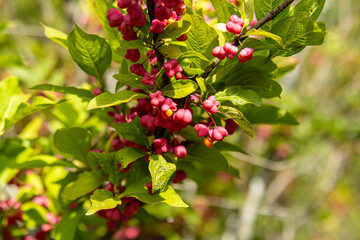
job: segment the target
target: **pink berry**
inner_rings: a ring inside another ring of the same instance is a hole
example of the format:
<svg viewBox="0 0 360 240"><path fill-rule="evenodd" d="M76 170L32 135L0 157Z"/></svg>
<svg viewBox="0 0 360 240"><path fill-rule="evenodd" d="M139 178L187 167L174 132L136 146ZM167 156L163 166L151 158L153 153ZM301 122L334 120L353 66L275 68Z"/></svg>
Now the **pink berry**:
<svg viewBox="0 0 360 240"><path fill-rule="evenodd" d="M157 34L161 34L163 31L166 25L166 22L158 20L159 19L154 19L151 24L150 31L153 33Z"/></svg>
<svg viewBox="0 0 360 240"><path fill-rule="evenodd" d="M107 18L109 22L110 27L116 27L120 26L123 21L124 16L122 14L119 9L114 8L110 8L107 15Z"/></svg>
<svg viewBox="0 0 360 240"><path fill-rule="evenodd" d="M227 131L224 127L219 126L217 127L209 130L209 135L212 141L213 140L222 141L224 137L228 136L228 132Z"/></svg>
<svg viewBox="0 0 360 240"><path fill-rule="evenodd" d="M227 52L225 51L223 47L219 46L218 46L214 48L212 52L213 56L221 60L225 59L226 55L227 57Z"/></svg>
<svg viewBox="0 0 360 240"><path fill-rule="evenodd" d="M187 151L185 147L181 145L177 145L179 146L175 146L173 149L173 152L176 157L178 157L178 159L186 157L187 153Z"/></svg>
<svg viewBox="0 0 360 240"><path fill-rule="evenodd" d="M127 49L127 53L125 54L125 58L131 60L129 61L135 62L139 61L140 57L140 53L138 49Z"/></svg>
<svg viewBox="0 0 360 240"><path fill-rule="evenodd" d="M154 92L156 93L151 93L149 94L150 100L152 106L158 106L164 103L165 102L165 98L162 94L161 91L157 90L159 91Z"/></svg>
<svg viewBox="0 0 360 240"><path fill-rule="evenodd" d="M171 59L171 60L163 64L163 66L165 70L166 75L170 78L174 76L175 76L176 73L184 71L183 70L183 69L178 63L176 59Z"/></svg>
<svg viewBox="0 0 360 240"><path fill-rule="evenodd" d="M94 87L92 90L92 94L96 96L100 95L102 92L100 88L98 87Z"/></svg>
<svg viewBox="0 0 360 240"><path fill-rule="evenodd" d="M208 135L209 131L209 129L206 125L202 124L198 124L194 126L195 129L197 133L198 137L202 137Z"/></svg>
<svg viewBox="0 0 360 240"><path fill-rule="evenodd" d="M154 86L155 84L156 76L147 72L145 72L145 74L143 78L142 79L142 83L146 85Z"/></svg>
<svg viewBox="0 0 360 240"><path fill-rule="evenodd" d="M131 5L132 1L133 0L118 0L117 3L118 7L123 9L126 8L127 8Z"/></svg>
<svg viewBox="0 0 360 240"><path fill-rule="evenodd" d="M218 110L217 108L220 104L217 100L216 102L215 96L211 95L208 99L203 102L203 108L210 113L215 114L216 114Z"/></svg>
<svg viewBox="0 0 360 240"><path fill-rule="evenodd" d="M147 190L148 188L148 193L151 194L152 194L152 182L148 182L146 185Z"/></svg>
<svg viewBox="0 0 360 240"><path fill-rule="evenodd" d="M229 134L233 134L237 129L238 127L237 123L233 120L232 119L228 119L227 121L226 119L226 123L225 127Z"/></svg>
<svg viewBox="0 0 360 240"><path fill-rule="evenodd" d="M227 30L232 33L236 34L240 34L242 30L244 24L244 20L235 15L232 15L229 20L227 24L226 25Z"/></svg>
<svg viewBox="0 0 360 240"><path fill-rule="evenodd" d="M241 50L238 56L239 62L242 63L247 62L245 61L250 61L253 57L253 49L251 48L245 48Z"/></svg>
<svg viewBox="0 0 360 240"><path fill-rule="evenodd" d="M156 3L155 8L155 18L161 21L167 19L171 17L172 13L172 12L171 8L165 6L164 4L160 3Z"/></svg>
<svg viewBox="0 0 360 240"><path fill-rule="evenodd" d="M137 213L140 206L140 202L138 200L134 200L132 201L125 206L124 210L124 214L125 216L130 218L131 217Z"/></svg>
<svg viewBox="0 0 360 240"><path fill-rule="evenodd" d="M172 182L175 183L182 183L183 181L187 176L186 172L183 170L178 170L180 171L176 171L175 177L173 178Z"/></svg>
<svg viewBox="0 0 360 240"><path fill-rule="evenodd" d="M189 109L185 109L184 108L177 110L177 111L173 116L173 120L177 121L181 121L185 123L186 124L190 123L192 120L192 114L190 110Z"/></svg>
<svg viewBox="0 0 360 240"><path fill-rule="evenodd" d="M146 71L144 67L142 66L144 65L138 64L132 64L134 65L130 66L130 71L135 74L139 76L144 76Z"/></svg>
<svg viewBox="0 0 360 240"><path fill-rule="evenodd" d="M227 53L227 57L230 59L233 59L235 55L238 51L238 48L230 43L225 43L224 47L223 47L226 53Z"/></svg>
<svg viewBox="0 0 360 240"><path fill-rule="evenodd" d="M171 110L173 112L177 110L177 104L173 102L171 98L167 98L163 104L162 103L161 110L162 114L164 118L167 118L171 116L172 114L169 116L165 113L169 110Z"/></svg>
<svg viewBox="0 0 360 240"><path fill-rule="evenodd" d="M155 139L153 143L154 145L154 149L157 154L159 154L166 153L168 150L168 143L167 139L163 138L159 138L161 139Z"/></svg>
<svg viewBox="0 0 360 240"><path fill-rule="evenodd" d="M155 122L154 124L155 117L151 115L145 115L141 117L140 120L141 125L145 127L151 131L154 131L156 127Z"/></svg>

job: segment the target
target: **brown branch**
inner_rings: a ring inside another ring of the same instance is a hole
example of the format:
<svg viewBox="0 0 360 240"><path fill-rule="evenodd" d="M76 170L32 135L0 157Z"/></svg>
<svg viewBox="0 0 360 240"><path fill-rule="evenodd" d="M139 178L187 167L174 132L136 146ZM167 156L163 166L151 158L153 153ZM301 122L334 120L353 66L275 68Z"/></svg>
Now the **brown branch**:
<svg viewBox="0 0 360 240"><path fill-rule="evenodd" d="M245 34L252 29L258 29L269 21L272 20L285 9L295 0L286 0L274 10L270 12L263 18L250 28L240 35L237 35L234 39L232 43L236 46L237 46L241 43L240 42L247 38L248 37L244 37ZM211 65L206 68L204 72L201 76L203 79L207 78L210 73L215 69L220 61L217 57Z"/></svg>
<svg viewBox="0 0 360 240"><path fill-rule="evenodd" d="M150 20L150 25L152 21L153 20L155 19L155 4L154 0L147 0L146 2ZM159 49L154 48L156 57L157 57L157 62L159 70L160 71L163 66L165 59L163 55L157 50ZM170 83L170 79L164 74L163 76L163 80L161 84L161 87L166 85ZM155 43L158 37L158 34L153 34L153 41L155 45Z"/></svg>

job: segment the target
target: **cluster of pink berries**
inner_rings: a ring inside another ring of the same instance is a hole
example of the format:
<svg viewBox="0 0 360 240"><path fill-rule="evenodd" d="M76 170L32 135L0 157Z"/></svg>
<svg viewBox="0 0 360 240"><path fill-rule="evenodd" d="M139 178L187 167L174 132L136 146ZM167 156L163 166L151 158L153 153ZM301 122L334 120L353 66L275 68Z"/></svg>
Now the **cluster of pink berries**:
<svg viewBox="0 0 360 240"><path fill-rule="evenodd" d="M127 9L127 14L123 15L119 9L113 8L109 9L107 17L110 27L117 27L121 33L124 40L128 41L135 40L138 38L134 28L140 28L146 24L146 16L142 9L142 0L117 0L117 4L120 9ZM180 20L183 13L186 9L186 6L183 0L162 0L155 3L155 18L157 19L152 20L150 30L153 33L158 34L162 33L165 27L171 23ZM139 49L127 49L127 53L125 54L125 58L133 62L138 62L141 56ZM186 34L182 34L177 40L182 41L188 40ZM152 79L151 76L147 76L148 79Z"/></svg>
<svg viewBox="0 0 360 240"><path fill-rule="evenodd" d="M161 34L166 26L171 23L172 23L181 19L181 16L186 9L186 6L183 0L160 0L155 3L155 18L151 23L150 31L153 33L157 34ZM185 41L187 39L186 34L184 34L177 40L181 41Z"/></svg>
<svg viewBox="0 0 360 240"><path fill-rule="evenodd" d="M225 59L227 57L230 59L234 59L235 55L239 52L238 47L235 46L230 43L225 43L224 47L219 46L215 47L212 52L214 57L215 57L221 60ZM235 15L232 15L226 25L227 30L232 33L236 34L236 35L241 33L244 25L244 20ZM240 51L240 52L238 56L239 63L243 63L252 59L253 55L253 49L251 48L245 48Z"/></svg>

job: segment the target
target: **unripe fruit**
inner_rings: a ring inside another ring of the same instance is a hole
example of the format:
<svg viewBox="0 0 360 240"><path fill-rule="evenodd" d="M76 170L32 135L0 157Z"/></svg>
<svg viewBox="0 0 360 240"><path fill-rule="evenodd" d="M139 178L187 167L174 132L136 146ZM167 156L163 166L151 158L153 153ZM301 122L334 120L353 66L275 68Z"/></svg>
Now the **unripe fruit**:
<svg viewBox="0 0 360 240"><path fill-rule="evenodd" d="M243 63L252 59L253 57L253 49L251 48L245 48L241 50L238 56L238 58L240 63Z"/></svg>
<svg viewBox="0 0 360 240"><path fill-rule="evenodd" d="M213 141L207 138L204 138L204 145L208 148L212 148L213 146Z"/></svg>

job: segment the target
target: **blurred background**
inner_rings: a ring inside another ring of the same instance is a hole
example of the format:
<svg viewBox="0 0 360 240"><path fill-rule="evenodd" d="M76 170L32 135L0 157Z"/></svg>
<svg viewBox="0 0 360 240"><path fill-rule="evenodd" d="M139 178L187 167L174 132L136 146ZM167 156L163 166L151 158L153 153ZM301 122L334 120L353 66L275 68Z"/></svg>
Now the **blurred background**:
<svg viewBox="0 0 360 240"><path fill-rule="evenodd" d="M298 63L292 72L279 79L284 90L281 99L271 100L271 103L288 110L298 119L300 126L281 126L257 125L255 141L240 133L229 140L243 148L249 155L237 153L228 153L232 165L240 169L241 179L236 179L224 172L210 174L206 168L196 183L188 179L178 190L183 191L181 195L192 207L188 209L172 208L164 205L146 206L146 211L155 217L157 221L142 219L134 219L131 223L136 237L143 239L204 239L245 240L256 239L311 240L360 239L360 66L360 49L359 45L360 27L360 5L358 0L327 0L319 20L326 23L328 33L323 45L319 47L309 47L287 61L289 65ZM74 21L89 33L101 33L101 27L88 1L64 0L0 0L0 80L11 75L18 76L25 91L36 84L47 82L59 85L80 85L90 80L75 64L66 50L45 37L42 23L67 33L72 29ZM85 109L78 106L72 106L72 113L62 114L70 118L63 120L68 127L82 124L82 115ZM23 127L20 123L7 138L20 133ZM41 136L33 134L44 146L49 143L41 142ZM100 228L96 233L99 238L103 233ZM114 63L112 71L117 71L118 66ZM105 77L111 79L112 72ZM76 239L83 239L81 234Z"/></svg>

